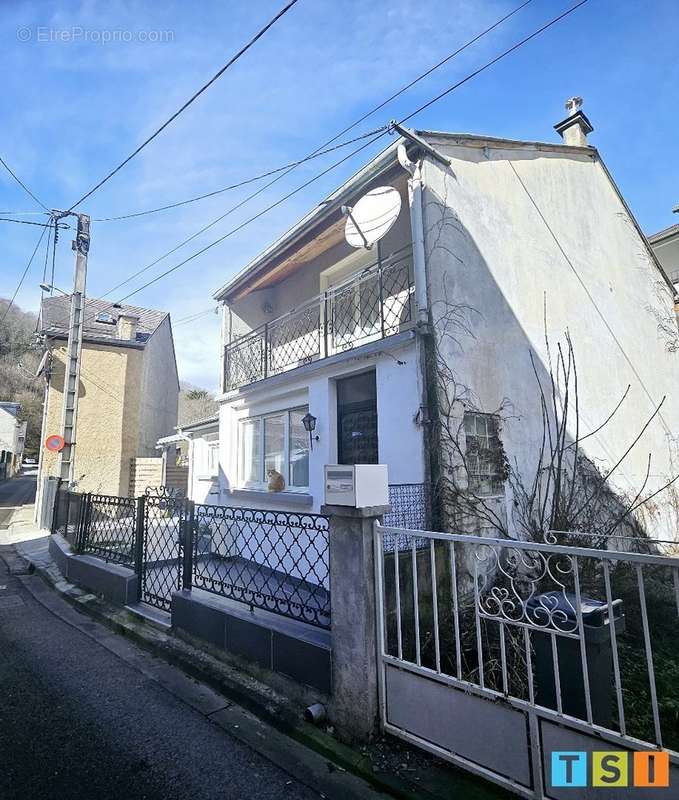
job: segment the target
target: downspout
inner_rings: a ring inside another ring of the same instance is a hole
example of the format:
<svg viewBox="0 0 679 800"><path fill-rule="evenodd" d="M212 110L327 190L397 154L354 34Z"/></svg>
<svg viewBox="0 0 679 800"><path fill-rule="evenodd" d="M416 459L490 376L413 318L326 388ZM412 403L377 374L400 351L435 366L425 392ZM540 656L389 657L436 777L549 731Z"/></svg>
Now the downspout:
<svg viewBox="0 0 679 800"><path fill-rule="evenodd" d="M430 388L435 386L435 378L432 374L434 359L434 348L433 335L430 323L424 232L423 207L423 193L422 160L414 162L409 159L405 144L401 143L397 149L398 162L409 173L408 188L415 287L415 297L417 316L416 356L421 389L418 420L423 430L423 455L425 488L429 501L429 526L437 531L440 515L436 498L440 465L434 427L436 395Z"/></svg>
<svg viewBox="0 0 679 800"><path fill-rule="evenodd" d="M429 325L429 313L427 292L422 201L423 191L422 168L422 161L413 162L408 157L405 144L401 143L398 147L397 152L399 163L409 174L408 187L413 257L413 265L415 281L415 294L418 326Z"/></svg>

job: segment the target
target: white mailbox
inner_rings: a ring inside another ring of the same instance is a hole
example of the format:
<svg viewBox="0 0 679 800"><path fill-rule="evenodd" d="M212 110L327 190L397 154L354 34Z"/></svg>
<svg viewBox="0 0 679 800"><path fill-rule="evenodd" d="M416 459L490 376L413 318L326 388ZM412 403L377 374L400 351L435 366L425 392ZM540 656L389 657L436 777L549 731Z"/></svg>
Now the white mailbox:
<svg viewBox="0 0 679 800"><path fill-rule="evenodd" d="M325 465L325 503L331 505L338 505L362 508L372 506L380 506L389 504L387 466L371 464L360 465Z"/></svg>

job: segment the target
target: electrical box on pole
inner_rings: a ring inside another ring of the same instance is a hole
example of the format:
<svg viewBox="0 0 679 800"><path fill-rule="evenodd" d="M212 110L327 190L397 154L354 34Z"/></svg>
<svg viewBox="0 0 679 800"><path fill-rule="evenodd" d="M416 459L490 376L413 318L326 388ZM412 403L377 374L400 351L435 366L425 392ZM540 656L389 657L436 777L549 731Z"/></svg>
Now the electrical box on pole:
<svg viewBox="0 0 679 800"><path fill-rule="evenodd" d="M70 304L69 329L65 368L62 419L62 433L64 444L59 455L59 478L72 484L75 478L74 471L77 414L79 394L80 369L82 353L83 324L87 266L87 259L90 242L90 217L79 213L76 238L71 245L76 254L74 281Z"/></svg>

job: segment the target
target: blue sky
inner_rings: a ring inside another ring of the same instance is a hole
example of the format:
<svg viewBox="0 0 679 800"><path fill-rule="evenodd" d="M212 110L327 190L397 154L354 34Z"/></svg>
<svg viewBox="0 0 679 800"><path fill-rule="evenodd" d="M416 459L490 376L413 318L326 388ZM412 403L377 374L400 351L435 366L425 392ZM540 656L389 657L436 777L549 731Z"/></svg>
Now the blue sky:
<svg viewBox="0 0 679 800"><path fill-rule="evenodd" d="M520 3L479 0L299 0L298 4L178 120L81 207L94 218L138 211L208 192L304 156L384 98ZM96 2L1 2L0 43L3 77L0 154L48 207L67 208L154 130L282 5L282 0L182 3ZM679 126L677 35L679 31L679 4L674 0L591 0L571 16L410 122L415 127L557 142L552 126L565 115L563 100L578 93L595 130L590 139L599 149L645 231L652 232L679 220L670 210L679 203L679 168L676 143ZM175 320L211 306L211 292L376 152L376 144L177 272L129 299L131 303L169 310ZM254 187L245 187L189 206L125 222L93 222L87 293L98 297L248 195ZM534 0L508 22L351 132L360 133L404 115L572 4L561 0ZM210 316L174 328L181 378L215 389L218 371L218 318ZM304 166L110 298L115 300L224 233L330 165L337 157L327 156ZM0 266L0 296L11 296L40 232L36 227L0 223L3 245ZM35 211L39 208L0 169L0 211ZM64 231L59 245L55 283L67 289L72 277L71 232ZM23 307L37 309L43 265L38 257L16 301ZM125 31L125 41L100 41L112 31Z"/></svg>

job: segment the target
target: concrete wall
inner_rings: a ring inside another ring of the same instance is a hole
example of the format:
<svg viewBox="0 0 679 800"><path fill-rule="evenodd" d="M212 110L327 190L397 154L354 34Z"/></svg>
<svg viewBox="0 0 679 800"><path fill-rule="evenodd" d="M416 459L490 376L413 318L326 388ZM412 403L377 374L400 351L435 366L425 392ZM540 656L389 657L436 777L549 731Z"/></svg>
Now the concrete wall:
<svg viewBox="0 0 679 800"><path fill-rule="evenodd" d="M177 417L179 386L169 317L166 317L146 343L143 353L143 364L140 400L139 438L136 456L154 456L158 453L155 448L159 438L171 434L177 423Z"/></svg>
<svg viewBox="0 0 679 800"><path fill-rule="evenodd" d="M656 417L610 482L618 489L634 495L644 480L648 454L653 453L649 492L678 471L679 377L677 359L658 330L657 314L673 319L672 298L625 208L595 154L584 150L486 143L455 145L433 139L435 146L453 159L451 170L446 173L437 162L426 162L425 231L429 281L435 322L441 325L444 308L459 307L469 331L454 330L457 340L442 340L442 350L468 406L491 413L505 405L502 436L507 456L530 481L534 472L542 434L542 419L537 388L529 357L532 352L540 379L545 383L549 368L545 341L544 308L553 359L566 330L570 331L577 361L579 396L580 436L595 429L607 418L630 384L628 398L610 423L585 442L585 453L603 469L613 465L640 431L656 405L666 396L661 416ZM676 528L661 512L653 522L653 533L676 536ZM665 499L662 512L672 511Z"/></svg>
<svg viewBox="0 0 679 800"><path fill-rule="evenodd" d="M137 453L140 418L139 392L142 381L143 365L142 350L86 343L83 347L75 455L75 475L81 491L128 496L130 461ZM61 431L65 358L65 343L55 342L52 350L53 365L48 394L43 437ZM57 475L57 454L43 451L42 476Z"/></svg>

